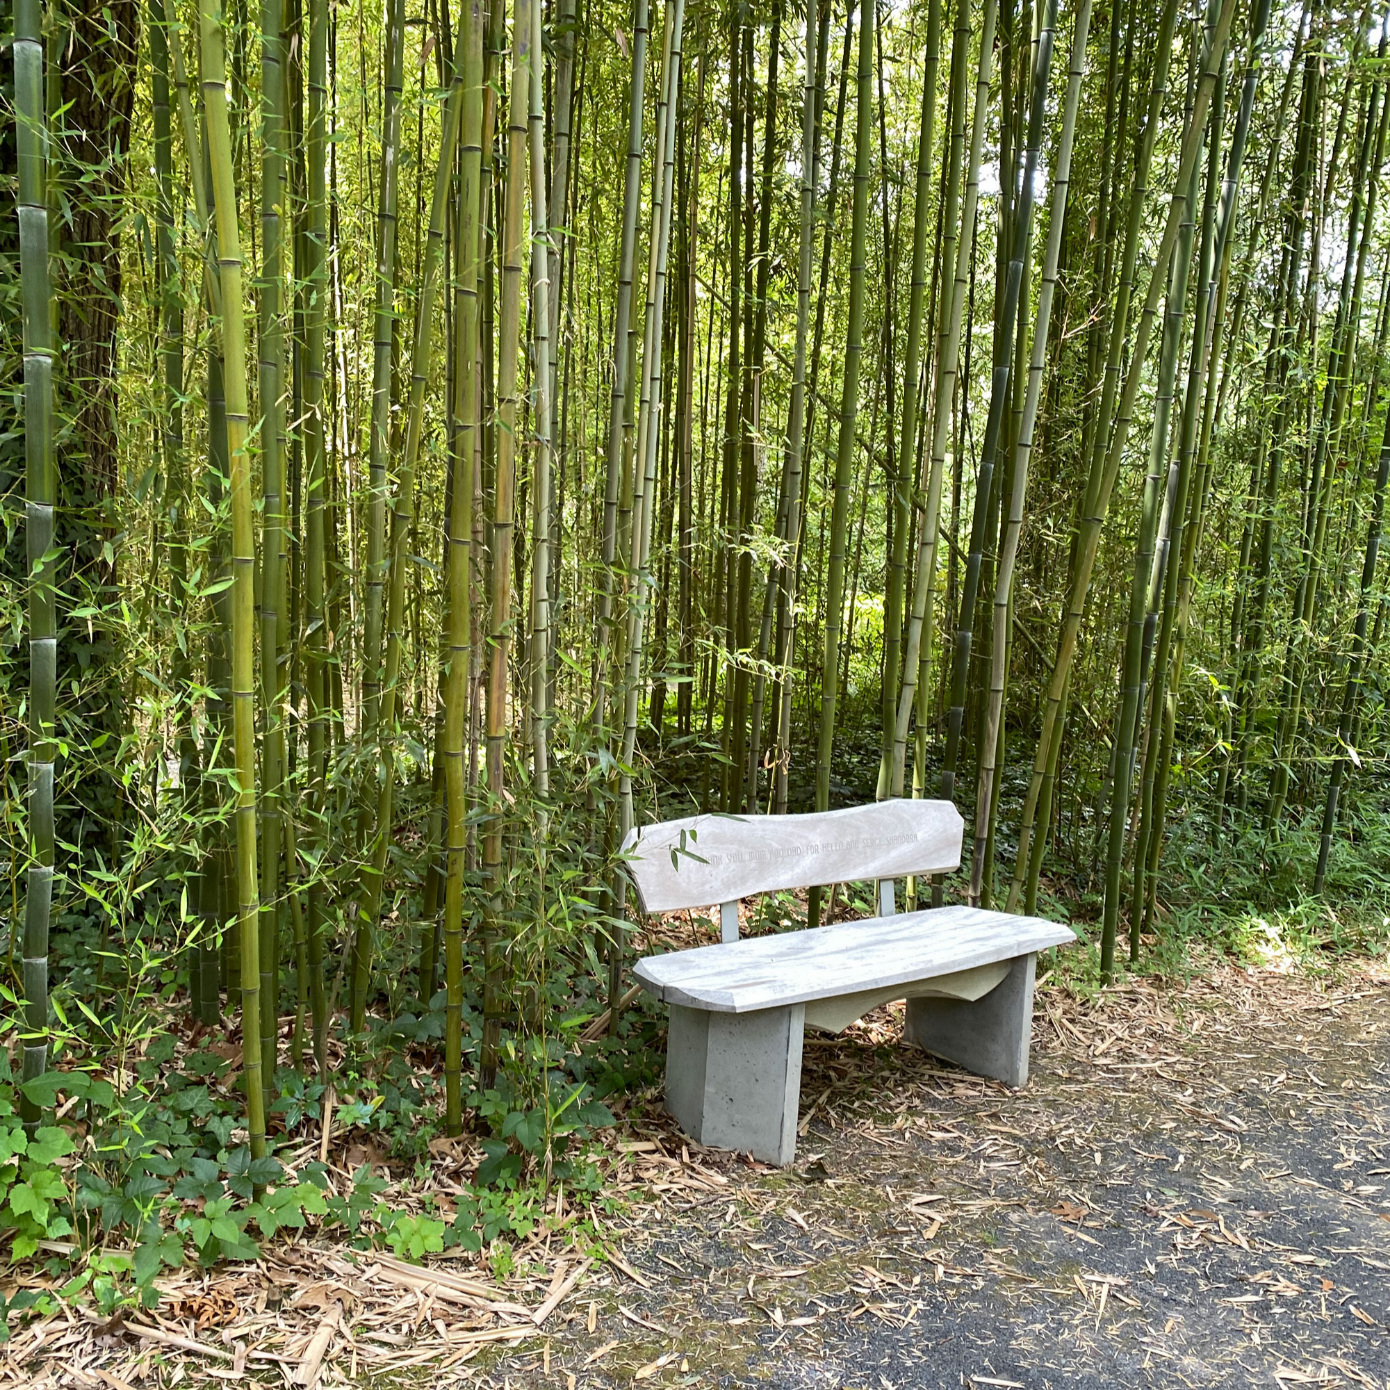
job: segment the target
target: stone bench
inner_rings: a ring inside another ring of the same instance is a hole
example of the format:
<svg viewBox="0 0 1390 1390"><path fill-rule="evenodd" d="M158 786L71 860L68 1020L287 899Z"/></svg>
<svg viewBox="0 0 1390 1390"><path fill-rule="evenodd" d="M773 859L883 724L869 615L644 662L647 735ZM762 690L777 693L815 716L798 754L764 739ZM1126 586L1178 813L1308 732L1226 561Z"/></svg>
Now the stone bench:
<svg viewBox="0 0 1390 1390"><path fill-rule="evenodd" d="M836 1034L883 1002L907 1000L906 1038L938 1056L1017 1088L1027 1080L1036 952L1076 940L1069 928L1048 921L962 906L895 914L894 880L958 868L964 823L949 801L893 800L830 812L776 817L703 815L636 828L624 840L627 869L647 913L720 905L723 943L643 958L635 968L640 985L670 1006L666 1106L689 1135L703 1145L748 1152L760 1160L787 1166L795 1156L803 1031L808 1026ZM754 894L864 879L878 881L879 917L740 941L737 903Z"/></svg>

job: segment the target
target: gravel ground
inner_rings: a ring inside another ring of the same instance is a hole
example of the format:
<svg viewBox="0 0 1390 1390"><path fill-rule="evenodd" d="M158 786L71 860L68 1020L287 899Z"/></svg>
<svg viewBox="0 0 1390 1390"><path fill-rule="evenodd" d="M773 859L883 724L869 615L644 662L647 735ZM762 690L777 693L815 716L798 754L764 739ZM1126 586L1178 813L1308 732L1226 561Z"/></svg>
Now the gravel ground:
<svg viewBox="0 0 1390 1390"><path fill-rule="evenodd" d="M712 1385L887 1390L904 1387L1390 1386L1390 970L1365 962L1329 981L1222 965L1184 985L1134 983L1089 1002L1048 986L1039 991L1030 1084L1019 1093L979 1080L896 1043L901 1010L883 1009L837 1039L807 1040L798 1163L784 1172L690 1147L655 1107L627 1146L633 1179L650 1193L616 1237L629 1271L609 1270L578 1291L543 1354L531 1347L479 1367L478 1380L502 1386Z"/></svg>

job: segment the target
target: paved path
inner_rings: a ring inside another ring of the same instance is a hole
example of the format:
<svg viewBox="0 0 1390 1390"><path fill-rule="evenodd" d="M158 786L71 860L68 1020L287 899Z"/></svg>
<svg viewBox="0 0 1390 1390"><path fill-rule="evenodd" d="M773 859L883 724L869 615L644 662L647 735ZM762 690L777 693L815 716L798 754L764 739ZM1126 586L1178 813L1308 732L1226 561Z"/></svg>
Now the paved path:
<svg viewBox="0 0 1390 1390"><path fill-rule="evenodd" d="M883 1010L842 1038L807 1044L798 1165L785 1173L698 1152L683 1163L679 1133L654 1113L629 1160L656 1192L620 1245L640 1282L620 1278L567 1306L546 1367L534 1351L496 1361L479 1378L499 1384L820 1387L996 1387L1347 1386L1390 1388L1390 973L1372 966L1327 984L1224 966L1182 989L1135 985L1090 1004L1044 988L1035 1025L1034 1078L1019 1094L965 1075L895 1044L893 1011Z"/></svg>

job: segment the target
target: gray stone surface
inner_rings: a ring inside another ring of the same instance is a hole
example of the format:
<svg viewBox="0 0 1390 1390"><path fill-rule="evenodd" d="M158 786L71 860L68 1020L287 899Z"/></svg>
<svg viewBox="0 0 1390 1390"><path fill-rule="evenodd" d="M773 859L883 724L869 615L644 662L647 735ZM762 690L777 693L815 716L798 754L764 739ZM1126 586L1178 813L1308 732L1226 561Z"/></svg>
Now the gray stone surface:
<svg viewBox="0 0 1390 1390"><path fill-rule="evenodd" d="M812 1001L806 1005L806 1025L836 1034L873 1009L896 1000L923 997L939 997L974 1001L998 985L1008 972L1011 963L1004 961L915 982Z"/></svg>
<svg viewBox="0 0 1390 1390"><path fill-rule="evenodd" d="M713 906L759 893L848 881L893 878L949 871L959 867L963 822L952 802L897 799L821 813L779 816L700 815L632 829L622 843L629 873L647 913Z"/></svg>
<svg viewBox="0 0 1390 1390"><path fill-rule="evenodd" d="M795 1154L805 1009L800 1004L740 1015L672 1006L668 1040L666 1106L690 1137L704 1145L750 1153L757 1159L782 1166L792 1163Z"/></svg>
<svg viewBox="0 0 1390 1390"><path fill-rule="evenodd" d="M999 985L975 1001L938 997L910 998L907 1003L905 1037L926 1050L982 1076L996 1078L1015 1088L1027 1083L1036 958L1032 952L1014 959L1008 973Z"/></svg>
<svg viewBox="0 0 1390 1390"><path fill-rule="evenodd" d="M636 965L635 975L649 992L669 1003L719 1012L742 1013L913 983L1029 954L1075 940L1072 930L1054 922L959 906L948 907L730 942L645 958Z"/></svg>

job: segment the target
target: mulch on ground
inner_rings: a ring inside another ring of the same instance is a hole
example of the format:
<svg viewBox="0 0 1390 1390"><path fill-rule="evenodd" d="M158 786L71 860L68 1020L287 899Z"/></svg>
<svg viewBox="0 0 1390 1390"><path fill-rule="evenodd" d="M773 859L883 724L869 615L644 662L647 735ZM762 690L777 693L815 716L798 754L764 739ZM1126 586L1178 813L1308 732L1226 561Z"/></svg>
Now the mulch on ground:
<svg viewBox="0 0 1390 1390"><path fill-rule="evenodd" d="M613 1140L607 1181L631 1199L620 1220L556 1197L547 1224L517 1251L516 1276L501 1283L464 1258L417 1266L301 1240L253 1266L179 1273L155 1313L96 1323L70 1311L24 1329L0 1352L0 1387L145 1387L246 1379L282 1385L581 1386L959 1387L1356 1386L1390 1390L1390 976L1385 962L1349 962L1324 978L1218 962L1187 983L1135 979L1088 1001L1047 980L1038 991L1030 1085L1014 1093L900 1044L901 1005L880 1010L835 1039L806 1039L798 1162L785 1172L687 1143L651 1097L631 1106ZM607 1257L580 1260L564 1233L578 1215L597 1223Z"/></svg>

